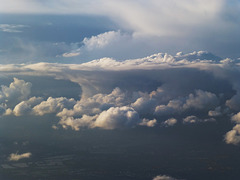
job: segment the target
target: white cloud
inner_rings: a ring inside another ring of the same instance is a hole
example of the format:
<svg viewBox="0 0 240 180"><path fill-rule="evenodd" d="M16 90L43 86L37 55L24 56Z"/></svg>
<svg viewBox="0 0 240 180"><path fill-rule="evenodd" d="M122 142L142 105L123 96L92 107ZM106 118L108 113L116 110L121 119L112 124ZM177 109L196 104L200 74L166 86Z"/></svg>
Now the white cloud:
<svg viewBox="0 0 240 180"><path fill-rule="evenodd" d="M91 38L84 38L83 42L85 47L86 48L90 50L95 49L102 48L109 45L122 39L123 37L123 36L120 31L111 31L107 32L100 34L96 36L92 36Z"/></svg>
<svg viewBox="0 0 240 180"><path fill-rule="evenodd" d="M240 124L240 112L232 116L231 120L239 124Z"/></svg>
<svg viewBox="0 0 240 180"><path fill-rule="evenodd" d="M240 124L236 124L238 125L234 126L232 130L226 133L225 138L225 142L228 144L232 144L236 145L240 143Z"/></svg>
<svg viewBox="0 0 240 180"><path fill-rule="evenodd" d="M30 158L32 154L29 152L28 153L18 154L16 153L15 155L14 153L10 154L9 159L9 161L19 161L21 159Z"/></svg>
<svg viewBox="0 0 240 180"><path fill-rule="evenodd" d="M31 84L15 78L13 83L9 86L2 86L1 96L2 108L2 114L10 114L10 110L6 113L7 108L4 104L9 102L9 99L20 101L13 109L13 114L19 116L28 113L35 115L43 115L47 113L57 114L59 118L59 126L76 130L83 128L100 128L104 129L129 128L141 125L152 127L156 124L156 119L160 119L159 116L163 116L164 120L167 119L164 124L169 126L175 124L176 120L169 120L168 118L174 117L185 118L184 123L204 122L215 121L215 119L211 118L202 119L195 116L188 116L194 114L203 113L203 117L215 117L226 108L224 104L226 99L230 99L233 93L232 89L238 89L234 85L237 81L239 66L237 63L233 66L226 66L217 60L210 61L206 58L209 54L202 52L195 52L188 55L179 53L175 56L162 53L139 59L120 61L110 59L104 63L98 60L83 64L69 64L47 63L12 65L4 65L0 67L1 71L3 75L13 74L24 75L50 75L55 78L69 80L79 84L82 89L81 99L77 101L63 97L59 98L50 98L44 101L41 98L37 103L30 102L34 100L29 98ZM230 108L228 115L234 112ZM113 89L116 85L122 88ZM210 83L205 84L207 78Z"/></svg>
<svg viewBox="0 0 240 180"><path fill-rule="evenodd" d="M82 116L83 114L90 115L95 115L103 111L104 110L111 108L109 107L122 106L128 103L126 102L128 101L125 94L121 89L117 87L118 88L113 89L113 90L111 93L107 94L100 94L102 93L96 94L91 97L85 98L87 97L82 96L81 100L77 102L76 103L73 108L74 109L68 109L64 108L62 111L57 114L57 116L61 117L68 116Z"/></svg>
<svg viewBox="0 0 240 180"><path fill-rule="evenodd" d="M215 110L210 110L208 113L209 116L214 117L221 116L222 114L220 105L219 107L216 107Z"/></svg>
<svg viewBox="0 0 240 180"><path fill-rule="evenodd" d="M7 2L1 0L0 12L4 13L23 13L50 14L63 14L94 15L107 17L116 23L120 30L134 33L131 38L126 41L118 40L110 50L106 48L102 54L95 55L89 54L90 57L100 58L108 56L117 58L124 53L125 57L129 54L129 57L136 57L136 54L146 55L156 52L161 49L170 53L180 51L192 51L196 49L201 49L205 48L208 50L218 52L226 51L230 52L230 50L226 50L227 45L232 45L240 37L238 36L239 22L233 19L238 19L239 9L239 2L237 2L238 6L231 8L225 4L233 4L225 0L211 0L210 2L206 0L184 0L180 1L176 0L171 1L157 0L148 0L147 2L140 0L124 0L120 1L116 0L95 0L89 1L83 0L79 1L73 0L51 0L51 2L32 0L22 0L21 2L14 0ZM88 37L88 40L94 41L94 45L101 44L98 36L97 41ZM71 56L70 54L79 52L68 51L66 56ZM83 53L83 57L87 58L87 55ZM113 53L107 53L108 50ZM228 17L234 17L232 19Z"/></svg>
<svg viewBox="0 0 240 180"><path fill-rule="evenodd" d="M214 122L217 120L213 118L201 119L193 115L190 116L187 116L187 117L183 119L183 123L186 123L184 124L188 123L192 124L196 123L207 122Z"/></svg>
<svg viewBox="0 0 240 180"><path fill-rule="evenodd" d="M128 127L135 127L140 121L138 113L133 109L129 107L125 106L121 107L112 107L106 111L103 111L97 118L94 124L95 127L97 127L105 129L125 128Z"/></svg>
<svg viewBox="0 0 240 180"><path fill-rule="evenodd" d="M142 114L146 114L153 113L154 111L154 109L157 103L155 99L141 97L139 98L133 103L131 105L134 109Z"/></svg>
<svg viewBox="0 0 240 180"><path fill-rule="evenodd" d="M61 124L63 128L66 129L69 127L71 127L73 130L78 131L81 127L94 128L94 124L97 117L98 116L92 116L84 115L80 118L75 118L75 119L72 117L62 117L60 121L59 122L60 126Z"/></svg>
<svg viewBox="0 0 240 180"><path fill-rule="evenodd" d="M78 131L80 127L95 128L99 128L109 130L121 128L129 128L137 126L140 122L139 116L137 112L133 109L129 107L125 106L121 107L112 107L107 110L102 112L99 114L92 116L84 115L80 118L69 117L65 116L62 117L59 123L63 128L67 128L70 127L74 130ZM155 121L153 121L148 123L151 125L155 124Z"/></svg>
<svg viewBox="0 0 240 180"><path fill-rule="evenodd" d="M173 118L169 118L171 119L168 119L162 123L166 126L172 126L176 124L177 123L177 119Z"/></svg>
<svg viewBox="0 0 240 180"><path fill-rule="evenodd" d="M12 33L19 33L23 31L21 29L28 27L29 26L23 25L9 24L0 24L0 31Z"/></svg>
<svg viewBox="0 0 240 180"><path fill-rule="evenodd" d="M240 110L240 92L238 91L236 95L235 95L230 99L226 101L226 105L230 108L234 110Z"/></svg>
<svg viewBox="0 0 240 180"><path fill-rule="evenodd" d="M181 97L177 99L170 100L167 105L160 105L155 108L156 115L157 114L161 114L180 113L189 110L193 109L194 110L203 110L210 109L216 107L219 103L218 97L214 94L210 92L200 90L196 90L195 93L196 94L190 94L186 97Z"/></svg>
<svg viewBox="0 0 240 180"><path fill-rule="evenodd" d="M25 82L24 80L20 80L16 78L14 78L14 80L9 86L9 87L1 85L2 90L0 92L0 102L4 102L8 103L17 102L27 99L31 92L31 86L32 86L30 82Z"/></svg>
<svg viewBox="0 0 240 180"><path fill-rule="evenodd" d="M36 106L36 105L41 103L43 100L43 98L39 97L33 97L29 99L30 100L19 102L21 103L17 104L13 110L13 112L15 116L19 116L26 115L26 114L31 112L32 111L32 107Z"/></svg>
<svg viewBox="0 0 240 180"><path fill-rule="evenodd" d="M157 1L153 0L146 2L139 0L120 1L114 0L109 1L101 0L88 1L62 0L58 1L54 0L50 2L44 2L33 0L24 0L20 3L15 0L8 2L1 2L2 5L0 9L1 12L20 13L26 13L69 14L95 14L107 16L124 28L133 30L139 34L146 34L162 36L163 35L174 35L190 31L191 28L204 26L209 25L213 22L219 21L218 17L220 12L224 6L225 0L214 0L210 1L202 0L192 0L190 3L189 0L176 1L167 1L161 0ZM173 15L178 13L178 16ZM179 29L185 29L180 31Z"/></svg>
<svg viewBox="0 0 240 180"><path fill-rule="evenodd" d="M159 175L155 177L154 176L153 180L178 180L174 178L166 175Z"/></svg>
<svg viewBox="0 0 240 180"><path fill-rule="evenodd" d="M197 117L192 115L190 116L189 116L183 119L183 123L196 123L200 121L201 120Z"/></svg>
<svg viewBox="0 0 240 180"><path fill-rule="evenodd" d="M61 111L65 108L72 108L76 103L76 102L73 98L69 99L68 99L64 97L54 98L50 97L45 101L43 101L39 104L33 107L33 109L32 109L34 114L37 115L41 116L45 114L52 113L57 113Z"/></svg>
<svg viewBox="0 0 240 180"><path fill-rule="evenodd" d="M190 94L183 107L183 108L188 109L188 108L203 109L208 109L216 106L217 104L218 106L219 101L216 95L210 92L200 90L196 90L195 95L194 94Z"/></svg>
<svg viewBox="0 0 240 180"><path fill-rule="evenodd" d="M141 123L138 124L142 126L152 127L156 126L157 122L157 120L155 119L151 120L144 118Z"/></svg>
<svg viewBox="0 0 240 180"><path fill-rule="evenodd" d="M62 54L62 56L68 58L68 57L72 57L79 56L81 54L78 52L69 52L71 53L66 53Z"/></svg>

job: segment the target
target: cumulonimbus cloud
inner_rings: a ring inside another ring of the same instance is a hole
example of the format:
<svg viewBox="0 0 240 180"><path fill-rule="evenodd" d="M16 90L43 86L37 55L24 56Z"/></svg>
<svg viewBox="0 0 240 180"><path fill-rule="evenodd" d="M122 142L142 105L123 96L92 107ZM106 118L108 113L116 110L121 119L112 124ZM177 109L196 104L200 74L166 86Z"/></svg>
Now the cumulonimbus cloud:
<svg viewBox="0 0 240 180"><path fill-rule="evenodd" d="M163 53L156 54L148 57L138 59L119 61L113 59L109 59L109 63L103 62L107 59L96 60L82 64L71 64L45 63L13 65L3 65L0 69L3 74L16 74L47 75L77 83L81 86L82 92L79 99L75 99L63 97L48 97L47 99L40 97L31 97L31 83L15 78L11 84L2 86L1 97L2 103L1 107L2 115L13 115L17 116L28 115L33 115L42 116L49 113L54 114L60 119L54 126L55 129L62 127L66 129L70 128L77 131L83 128L98 128L107 130L111 130L119 128L134 128L138 126L155 127L162 126L184 125L189 124L215 122L222 117L230 117L233 113L232 121L237 124L231 131L226 134L225 141L230 144L238 144L238 108L240 108L238 104L230 105L230 103L238 94L239 81L236 77L240 74L238 60L223 60L219 59L206 52L200 51L187 54L179 53L174 56ZM17 101L9 105L11 99ZM209 83L205 83L207 79Z"/></svg>

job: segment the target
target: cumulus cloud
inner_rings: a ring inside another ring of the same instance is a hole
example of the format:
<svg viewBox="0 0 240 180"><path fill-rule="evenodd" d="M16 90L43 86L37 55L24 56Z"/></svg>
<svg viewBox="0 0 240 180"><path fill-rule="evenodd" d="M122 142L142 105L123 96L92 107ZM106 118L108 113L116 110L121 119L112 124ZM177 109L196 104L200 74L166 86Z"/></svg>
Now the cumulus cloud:
<svg viewBox="0 0 240 180"><path fill-rule="evenodd" d="M222 107L216 107L215 110L210 110L208 113L209 116L214 117L221 116L222 115L221 108Z"/></svg>
<svg viewBox="0 0 240 180"><path fill-rule="evenodd" d="M177 123L177 119L173 118L169 118L171 119L168 119L162 123L166 126L172 126L176 124Z"/></svg>
<svg viewBox="0 0 240 180"><path fill-rule="evenodd" d="M94 123L97 117L98 116L92 116L84 115L80 118L66 117L67 116L62 117L60 121L59 122L60 126L61 124L63 128L66 129L69 127L71 127L73 130L78 131L81 127L94 128Z"/></svg>
<svg viewBox="0 0 240 180"><path fill-rule="evenodd" d="M156 99L148 98L141 97L139 98L133 103L131 105L133 108L142 114L146 114L153 113L154 109L156 105L157 104Z"/></svg>
<svg viewBox="0 0 240 180"><path fill-rule="evenodd" d="M106 111L104 111L99 115L94 124L95 127L99 127L105 129L126 128L124 127L135 127L139 122L140 121L138 113L132 108L125 106L121 107L112 107Z"/></svg>
<svg viewBox="0 0 240 180"><path fill-rule="evenodd" d="M191 116L187 116L187 117L183 119L183 123L185 124L189 123L187 124L191 124L203 122L214 122L217 120L213 118L211 118L201 119L193 115L189 115Z"/></svg>
<svg viewBox="0 0 240 180"><path fill-rule="evenodd" d="M98 127L99 128L110 130L120 128L129 128L137 126L140 121L138 113L133 109L129 107L125 106L121 107L112 107L107 110L102 112L98 115L92 116L84 115L80 118L66 117L67 116L62 117L59 123L61 125L65 128L70 127L75 130L79 130L80 127L94 128ZM154 122L150 122L150 124L154 124Z"/></svg>
<svg viewBox="0 0 240 180"><path fill-rule="evenodd" d="M238 93L235 95L230 99L226 101L226 105L230 108L234 110L240 110L240 92L236 92Z"/></svg>
<svg viewBox="0 0 240 180"><path fill-rule="evenodd" d="M155 119L151 120L144 118L141 123L138 124L142 126L152 127L156 126L157 122L157 120Z"/></svg>
<svg viewBox="0 0 240 180"><path fill-rule="evenodd" d="M32 111L32 107L33 107L39 104L43 101L43 98L39 97L33 97L29 99L30 100L19 102L21 103L17 104L13 110L14 115L19 116L21 116L31 112Z"/></svg>
<svg viewBox="0 0 240 180"><path fill-rule="evenodd" d="M240 124L240 112L232 116L231 120L239 124Z"/></svg>
<svg viewBox="0 0 240 180"><path fill-rule="evenodd" d="M197 117L192 115L193 116L189 116L183 119L183 123L196 123L200 121L201 120Z"/></svg>
<svg viewBox="0 0 240 180"><path fill-rule="evenodd" d="M30 158L32 154L29 152L28 153L18 154L16 153L15 155L14 153L10 154L9 159L8 157L9 161L19 161L21 159Z"/></svg>
<svg viewBox="0 0 240 180"><path fill-rule="evenodd" d="M93 36L90 38L84 38L83 42L85 46L85 48L89 49L89 50L98 48L102 48L110 44L115 41L119 41L122 37L121 33L119 32L121 31L108 31L110 32L106 32L102 34L96 35L98 36Z"/></svg>
<svg viewBox="0 0 240 180"><path fill-rule="evenodd" d="M78 100L72 109L70 109L64 108L62 111L57 114L57 116L61 117L66 116L82 116L83 114L90 115L95 115L111 107L120 106L126 105L128 101L126 95L121 89L117 87L118 88L113 89L111 93L107 94L104 94L100 93L96 94L91 97L86 98L83 96L79 102Z"/></svg>
<svg viewBox="0 0 240 180"><path fill-rule="evenodd" d="M237 95L238 79L233 77L238 77L238 73L239 65L236 59L234 67L231 64L227 66L217 59L213 60L209 60L210 54L203 52L195 52L188 54L179 53L174 56L163 53L156 54L145 58L121 61L110 59L106 62L102 62L102 60L95 60L88 63L80 64L69 64L47 63L12 65L4 65L0 67L1 72L6 75L16 73L20 75L25 74L50 75L60 79L69 80L79 84L83 90L79 100L69 99L64 97L54 98L50 97L44 101L41 97L35 97L29 98L31 90L31 84L15 78L8 88L8 86L2 86L1 97L1 114L6 115L12 113L8 106L11 99L18 102L14 104L12 114L19 116L27 114L37 115L41 116L48 113L52 113L59 117L59 126L76 130L83 128L97 128L106 129L129 128L137 126L145 126L152 127L159 123L165 126L170 126L176 124L178 120L170 118L175 117L179 119L183 119L183 124L214 121L223 115L229 115L237 112L226 103ZM237 114L231 118L234 122L238 123ZM238 132L233 129L232 134ZM207 79L210 83L205 83ZM156 122L158 121L164 120L164 122Z"/></svg>
<svg viewBox="0 0 240 180"><path fill-rule="evenodd" d="M204 109L204 108L208 109L216 106L217 104L218 106L219 101L216 95L210 92L208 92L200 90L196 90L195 95L192 94L191 93L183 106L184 109L192 108L199 109Z"/></svg>
<svg viewBox="0 0 240 180"><path fill-rule="evenodd" d="M16 78L14 78L14 81L8 86L10 87L4 86L2 84L1 88L2 90L0 92L0 102L4 102L9 103L18 102L27 99L31 92L31 86L32 86L30 82L25 82L24 80L20 80Z"/></svg>
<svg viewBox="0 0 240 180"><path fill-rule="evenodd" d="M210 92L200 90L196 90L195 93L195 94L190 93L187 97L183 97L176 99L170 100L167 105L160 105L155 108L155 112L158 114L162 114L179 113L189 110L193 109L194 110L199 110L210 109L217 106L219 103L218 97L214 94Z"/></svg>
<svg viewBox="0 0 240 180"><path fill-rule="evenodd" d="M225 142L228 144L232 144L236 145L240 143L240 124L236 124L238 125L234 126L232 130L226 133L225 138Z"/></svg>
<svg viewBox="0 0 240 180"><path fill-rule="evenodd" d="M61 111L65 108L72 108L76 103L76 102L73 98L69 99L68 99L64 97L54 98L50 97L45 101L43 101L39 104L33 107L33 113L40 116L51 113L56 113Z"/></svg>
<svg viewBox="0 0 240 180"><path fill-rule="evenodd" d="M126 48L126 46L130 46L129 43L133 45L135 40L133 40L131 33L124 33L120 31L109 31L102 33L95 36L87 37L84 38L83 41L79 42L74 45L70 46L71 52L67 52L61 55L64 57L69 57L67 58L78 56L78 58L86 59L91 60L106 57L121 57L121 53L127 53L126 49L130 52L128 48ZM107 60L111 58L103 58ZM104 63L103 59L101 62Z"/></svg>
<svg viewBox="0 0 240 180"><path fill-rule="evenodd" d="M178 180L174 178L166 175L159 175L155 177L154 176L153 180Z"/></svg>

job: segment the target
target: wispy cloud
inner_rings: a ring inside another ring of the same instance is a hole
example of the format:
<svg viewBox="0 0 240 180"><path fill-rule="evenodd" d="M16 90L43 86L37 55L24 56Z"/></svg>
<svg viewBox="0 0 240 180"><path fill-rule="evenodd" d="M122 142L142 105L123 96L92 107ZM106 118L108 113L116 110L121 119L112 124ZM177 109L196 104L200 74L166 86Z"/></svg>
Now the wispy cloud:
<svg viewBox="0 0 240 180"><path fill-rule="evenodd" d="M18 161L22 159L30 158L32 154L29 152L28 153L18 154L16 153L15 155L14 153L10 154L9 159L9 161Z"/></svg>
<svg viewBox="0 0 240 180"><path fill-rule="evenodd" d="M18 33L22 32L22 29L30 26L23 25L9 24L0 24L0 31L11 33Z"/></svg>

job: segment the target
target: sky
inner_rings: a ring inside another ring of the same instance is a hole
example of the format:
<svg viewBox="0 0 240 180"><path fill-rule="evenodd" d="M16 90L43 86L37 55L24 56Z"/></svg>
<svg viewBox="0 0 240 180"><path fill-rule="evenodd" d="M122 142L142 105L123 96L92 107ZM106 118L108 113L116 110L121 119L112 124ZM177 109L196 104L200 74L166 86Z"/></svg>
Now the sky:
<svg viewBox="0 0 240 180"><path fill-rule="evenodd" d="M176 1L161 1L151 0L146 2L141 0L127 1L112 1L104 0L84 1L66 0L56 1L54 0L48 1L26 0L18 1L13 0L8 2L2 2L0 9L1 14L0 19L0 30L1 42L0 46L2 62L25 63L36 61L67 63L80 63L104 57L111 57L120 60L145 57L155 53L163 52L173 54L180 52L189 53L195 51L204 50L225 58L236 58L240 57L238 49L239 45L239 0L222 0L202 1L196 0L192 1L186 0L180 2Z"/></svg>
<svg viewBox="0 0 240 180"><path fill-rule="evenodd" d="M240 133L240 54L239 50L240 44L240 1L236 0L173 0L169 1L157 0L110 0L77 1L73 0L21 0L4 1L0 0L0 143L0 178L7 180L40 178L67 179L71 178L92 179L135 179L166 180L189 179L238 179L240 174L237 166L240 162L239 155ZM52 163L57 164L53 169Z"/></svg>

